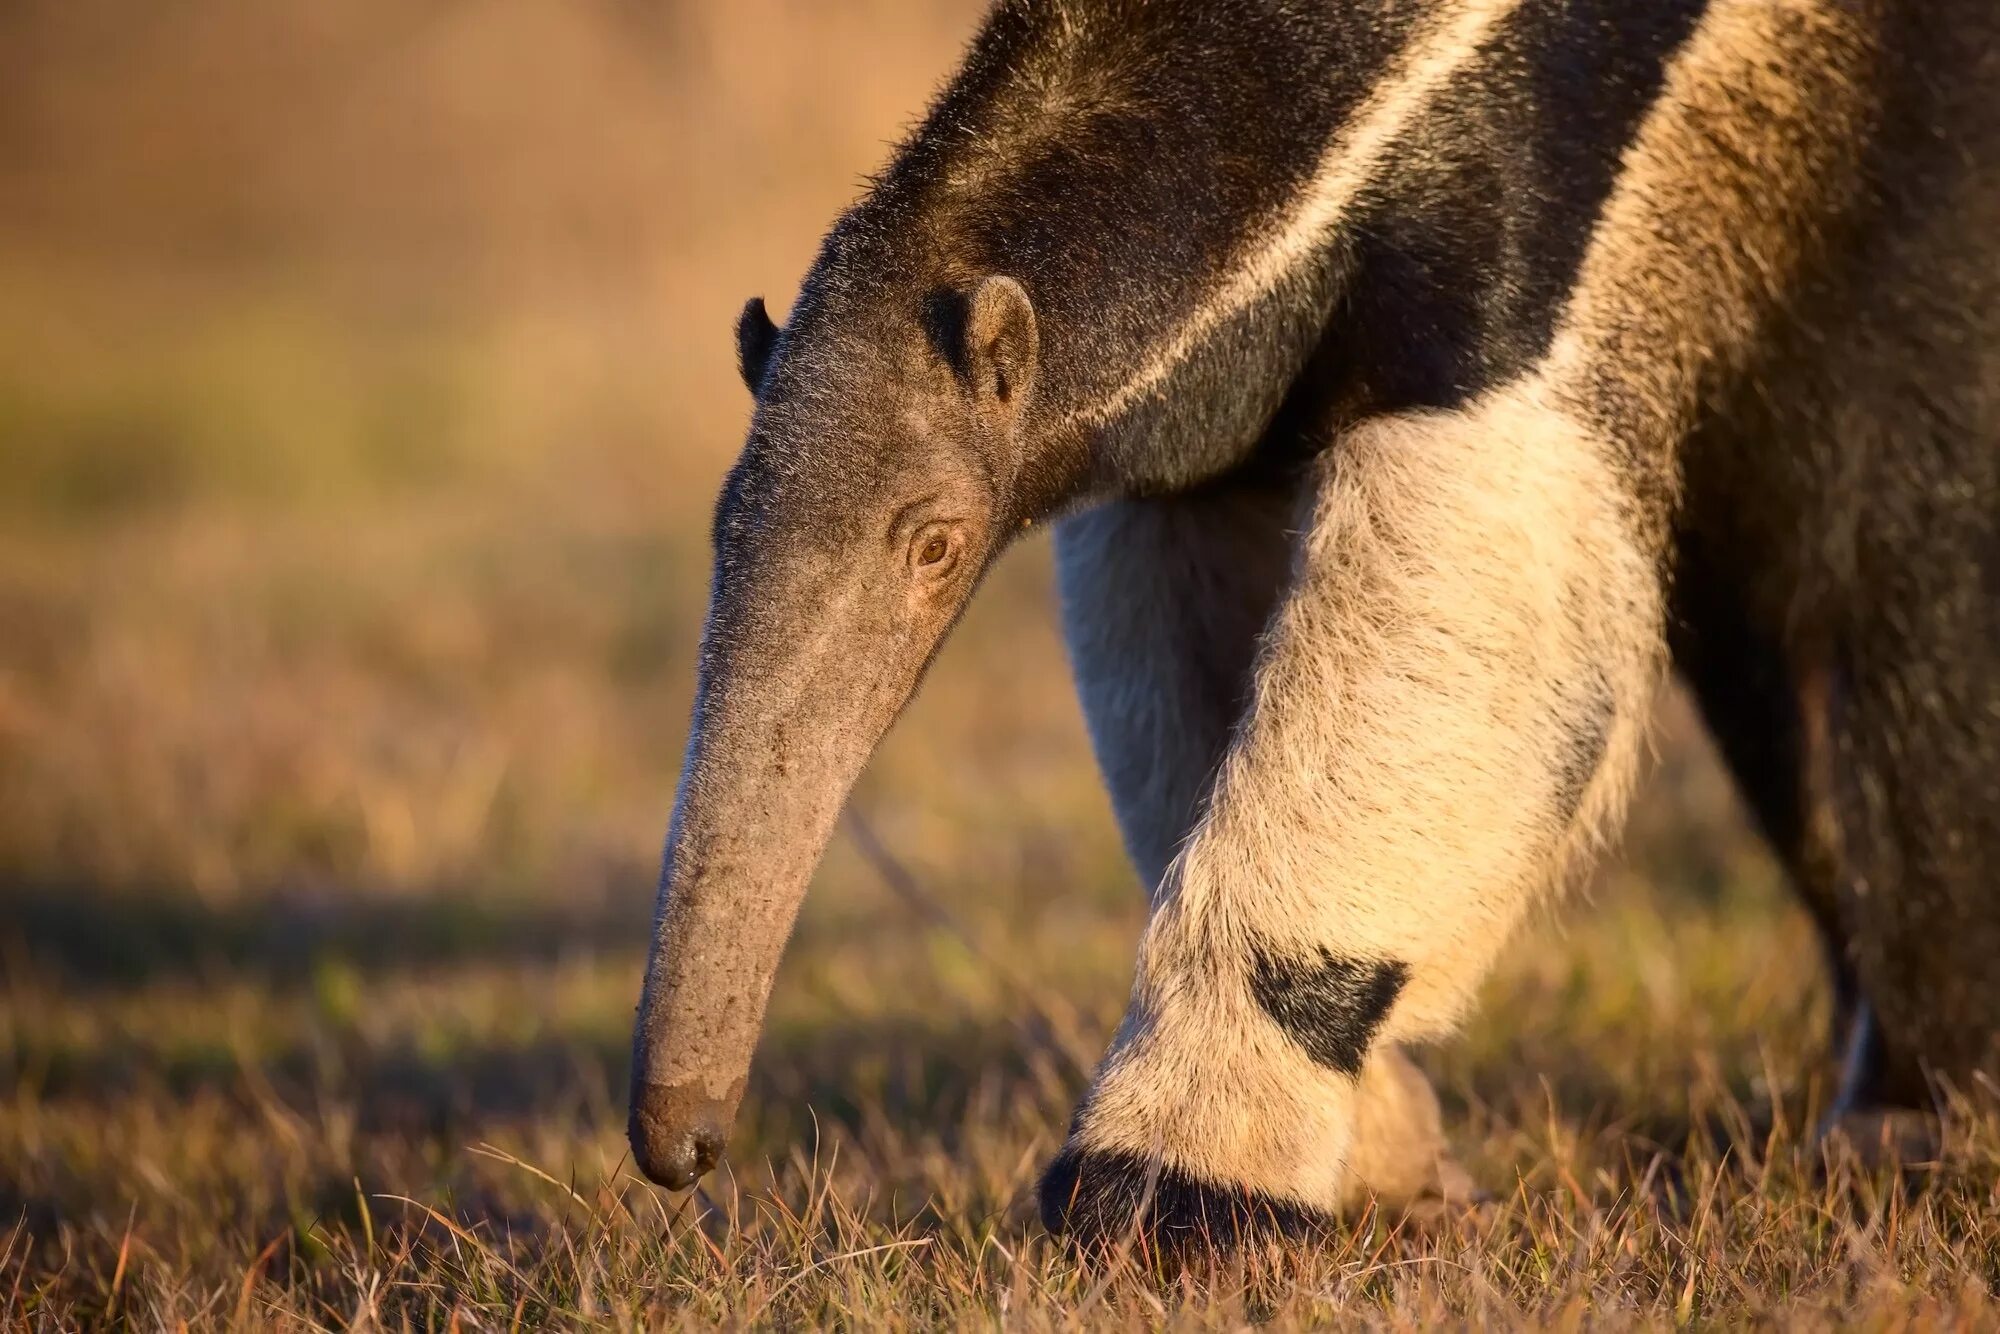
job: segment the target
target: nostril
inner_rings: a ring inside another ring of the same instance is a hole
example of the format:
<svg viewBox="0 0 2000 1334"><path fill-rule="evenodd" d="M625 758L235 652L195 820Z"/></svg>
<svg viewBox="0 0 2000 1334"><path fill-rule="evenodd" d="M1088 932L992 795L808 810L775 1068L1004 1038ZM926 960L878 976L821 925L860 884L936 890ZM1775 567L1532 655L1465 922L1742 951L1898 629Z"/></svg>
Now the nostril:
<svg viewBox="0 0 2000 1334"><path fill-rule="evenodd" d="M634 1144L638 1164L649 1179L670 1189L683 1190L693 1186L713 1163L704 1161L686 1140L663 1149L650 1149Z"/></svg>
<svg viewBox="0 0 2000 1334"><path fill-rule="evenodd" d="M628 1129L636 1166L650 1179L673 1190L687 1189L722 1160L726 1141L726 1126L734 1111L734 1101L705 1097L678 1086L643 1085L635 1092Z"/></svg>
<svg viewBox="0 0 2000 1334"><path fill-rule="evenodd" d="M722 1157L723 1137L718 1131L706 1127L681 1131L634 1125L631 1139L635 1162L648 1178L673 1190L685 1190L716 1166Z"/></svg>

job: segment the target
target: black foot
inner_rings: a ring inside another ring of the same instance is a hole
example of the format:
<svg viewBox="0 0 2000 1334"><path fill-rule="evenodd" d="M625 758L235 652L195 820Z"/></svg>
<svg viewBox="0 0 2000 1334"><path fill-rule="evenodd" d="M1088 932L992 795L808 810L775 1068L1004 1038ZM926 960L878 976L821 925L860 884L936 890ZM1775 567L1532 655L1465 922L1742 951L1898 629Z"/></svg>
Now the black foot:
<svg viewBox="0 0 2000 1334"><path fill-rule="evenodd" d="M1179 1262L1204 1256L1223 1257L1246 1243L1277 1238L1298 1238L1326 1230L1333 1220L1320 1210L1242 1186L1209 1182L1136 1153L1083 1151L1067 1145L1046 1170L1039 1189L1044 1227L1085 1251L1108 1254L1128 1245L1132 1254Z"/></svg>

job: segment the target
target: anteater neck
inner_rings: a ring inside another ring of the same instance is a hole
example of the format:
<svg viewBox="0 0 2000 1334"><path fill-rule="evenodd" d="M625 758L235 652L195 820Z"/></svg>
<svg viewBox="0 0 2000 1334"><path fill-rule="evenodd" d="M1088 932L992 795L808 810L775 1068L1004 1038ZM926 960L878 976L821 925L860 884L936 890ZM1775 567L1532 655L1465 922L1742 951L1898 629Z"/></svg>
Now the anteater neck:
<svg viewBox="0 0 2000 1334"><path fill-rule="evenodd" d="M919 307L994 272L1019 278L1038 310L1043 362L1026 422L1044 481L1024 509L1045 512L1095 496L1171 492L1239 466L1282 428L1344 416L1457 402L1523 371L1543 352L1622 150L1702 0L1666 0L1635 20L1625 0L1471 0L1420 6L1388 0L1317 4L1003 0L975 42L963 69L866 199L836 226L801 296L794 328Z"/></svg>

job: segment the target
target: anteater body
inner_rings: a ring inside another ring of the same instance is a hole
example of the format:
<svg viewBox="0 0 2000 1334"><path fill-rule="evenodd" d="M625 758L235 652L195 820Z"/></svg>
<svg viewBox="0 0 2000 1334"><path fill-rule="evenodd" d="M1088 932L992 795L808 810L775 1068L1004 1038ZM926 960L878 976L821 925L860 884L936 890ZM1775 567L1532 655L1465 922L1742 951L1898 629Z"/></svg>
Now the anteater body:
<svg viewBox="0 0 2000 1334"><path fill-rule="evenodd" d="M1137 1209L1165 1240L1309 1225L1358 1197L1456 1190L1431 1095L1400 1046L1448 1032L1529 909L1576 876L1619 816L1661 677L1678 668L1827 939L1849 1058L1844 1107L1922 1105L2000 1062L2000 7L1967 0L1003 0L923 124L829 237L782 330L753 301L737 332L757 414L717 510L715 591L636 1043L633 1147L649 1174L680 1186L716 1162L796 905L848 787L993 558L1028 524L1056 520L1064 623L1095 748L1152 907L1130 1009L1042 1187L1049 1225L1087 1238L1121 1235Z"/></svg>

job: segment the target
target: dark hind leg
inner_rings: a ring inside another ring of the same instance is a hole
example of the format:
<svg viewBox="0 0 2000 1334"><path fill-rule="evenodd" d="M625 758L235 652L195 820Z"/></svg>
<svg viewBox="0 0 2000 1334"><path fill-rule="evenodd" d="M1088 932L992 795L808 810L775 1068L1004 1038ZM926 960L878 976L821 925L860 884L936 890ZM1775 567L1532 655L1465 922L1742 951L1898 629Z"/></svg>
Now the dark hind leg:
<svg viewBox="0 0 2000 1334"><path fill-rule="evenodd" d="M1788 869L1825 943L1834 989L1836 1082L1823 1124L1869 1146L1914 1158L1933 1136L1938 1076L1962 1083L1990 1068L2000 1009L1993 999L2000 976L2000 916L1986 887L1983 852L1994 851L1992 774L1977 761L1985 751L1977 709L1951 695L1974 687L1907 615L1871 634L1858 629L1781 644L1744 610L1734 591L1741 581L1716 575L1692 540L1683 544L1672 647L1748 803Z"/></svg>
<svg viewBox="0 0 2000 1334"><path fill-rule="evenodd" d="M1883 606L1856 618L1832 673L1827 708L1836 839L1849 874L1838 886L1836 908L1862 988L1871 1002L1880 1039L1870 1092L1883 1104L1929 1107L1946 1091L1971 1092L2000 1071L2000 897L1993 869L2000 860L2000 686L1993 670L1995 635L1992 586L1980 578L1978 560L2000 556L1990 541L1946 534L1897 546L1894 559L1906 570L1923 572Z"/></svg>
<svg viewBox="0 0 2000 1334"><path fill-rule="evenodd" d="M1698 702L1708 728L1758 826L1785 867L1818 930L1828 967L1833 1001L1833 1046L1839 1064L1827 1119L1876 1103L1882 1078L1880 1036L1850 952L1838 908L1843 880L1853 873L1843 864L1833 792L1833 713L1836 690L1832 668L1826 663L1801 662L1746 613L1737 594L1741 581L1712 567L1698 539L1682 541L1668 641L1677 666Z"/></svg>
<svg viewBox="0 0 2000 1334"><path fill-rule="evenodd" d="M1869 175L1899 185L1851 219L1855 229L1798 288L1758 354L1684 452L1682 520L1713 545L1682 548L1680 649L1726 751L1828 936L1857 1011L1871 1015L1853 1089L1857 1106L1931 1108L1946 1087L1971 1092L2000 1072L2000 703L2000 277L1991 229L2000 194L1990 155L2000 129L1994 99L1938 72L1969 56L1963 33L1906 24L1896 30L1912 45Z"/></svg>

